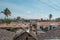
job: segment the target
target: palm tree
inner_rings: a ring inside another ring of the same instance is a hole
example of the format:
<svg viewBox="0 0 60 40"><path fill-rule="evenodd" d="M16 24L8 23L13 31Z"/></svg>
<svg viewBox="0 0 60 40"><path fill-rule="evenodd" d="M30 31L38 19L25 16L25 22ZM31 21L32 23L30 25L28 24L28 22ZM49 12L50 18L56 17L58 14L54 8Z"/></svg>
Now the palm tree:
<svg viewBox="0 0 60 40"><path fill-rule="evenodd" d="M0 12L3 13L6 17L7 15L7 17L11 15L11 13L9 9L7 8L3 11Z"/></svg>
<svg viewBox="0 0 60 40"><path fill-rule="evenodd" d="M51 22L52 15L53 14L49 14L49 19Z"/></svg>

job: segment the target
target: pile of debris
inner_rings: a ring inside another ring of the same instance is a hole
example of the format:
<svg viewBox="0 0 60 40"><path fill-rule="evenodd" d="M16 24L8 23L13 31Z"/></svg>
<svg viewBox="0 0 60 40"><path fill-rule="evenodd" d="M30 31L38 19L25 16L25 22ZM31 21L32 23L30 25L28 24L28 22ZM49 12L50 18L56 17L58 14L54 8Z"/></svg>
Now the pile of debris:
<svg viewBox="0 0 60 40"><path fill-rule="evenodd" d="M40 40L44 40L47 39L45 40L52 39L60 39L60 27L58 27L54 29L45 33L39 35Z"/></svg>
<svg viewBox="0 0 60 40"><path fill-rule="evenodd" d="M4 29L0 29L0 40L13 40L13 38L15 34L14 32L11 32Z"/></svg>

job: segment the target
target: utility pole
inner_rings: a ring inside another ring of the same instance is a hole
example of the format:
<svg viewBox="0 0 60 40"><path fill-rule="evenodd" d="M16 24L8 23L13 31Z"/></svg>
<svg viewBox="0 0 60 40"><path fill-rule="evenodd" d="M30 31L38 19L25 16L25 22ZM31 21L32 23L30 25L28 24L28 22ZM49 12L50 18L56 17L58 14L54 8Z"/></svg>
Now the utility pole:
<svg viewBox="0 0 60 40"><path fill-rule="evenodd" d="M31 34L32 28L32 23L30 19L29 30Z"/></svg>

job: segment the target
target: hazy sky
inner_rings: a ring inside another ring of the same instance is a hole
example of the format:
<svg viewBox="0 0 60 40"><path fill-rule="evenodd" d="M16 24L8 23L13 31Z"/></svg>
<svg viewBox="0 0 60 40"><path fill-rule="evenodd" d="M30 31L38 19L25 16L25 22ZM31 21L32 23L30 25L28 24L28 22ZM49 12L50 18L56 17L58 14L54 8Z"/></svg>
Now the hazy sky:
<svg viewBox="0 0 60 40"><path fill-rule="evenodd" d="M37 19L44 18L44 19L48 18L49 14L52 14L53 16L53 18L60 17L60 0L0 0L0 11L2 11L6 8L9 8L11 12L12 12L11 17L15 17L20 16L23 18L27 18L28 19L32 18ZM5 17L4 14L0 14L0 18L4 18Z"/></svg>

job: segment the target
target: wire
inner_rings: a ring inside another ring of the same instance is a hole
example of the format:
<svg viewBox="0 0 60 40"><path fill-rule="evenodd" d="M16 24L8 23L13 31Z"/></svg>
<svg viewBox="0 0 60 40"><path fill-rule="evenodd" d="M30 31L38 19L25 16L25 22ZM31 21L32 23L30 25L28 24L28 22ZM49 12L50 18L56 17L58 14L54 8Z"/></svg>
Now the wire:
<svg viewBox="0 0 60 40"><path fill-rule="evenodd" d="M48 4L47 3L40 0L39 0L40 2L48 6L49 7L54 8L52 9L56 10L60 11L60 10L59 10L56 8Z"/></svg>
<svg viewBox="0 0 60 40"><path fill-rule="evenodd" d="M54 7L60 8L60 6L57 5L50 0L49 1L54 5L56 6Z"/></svg>

